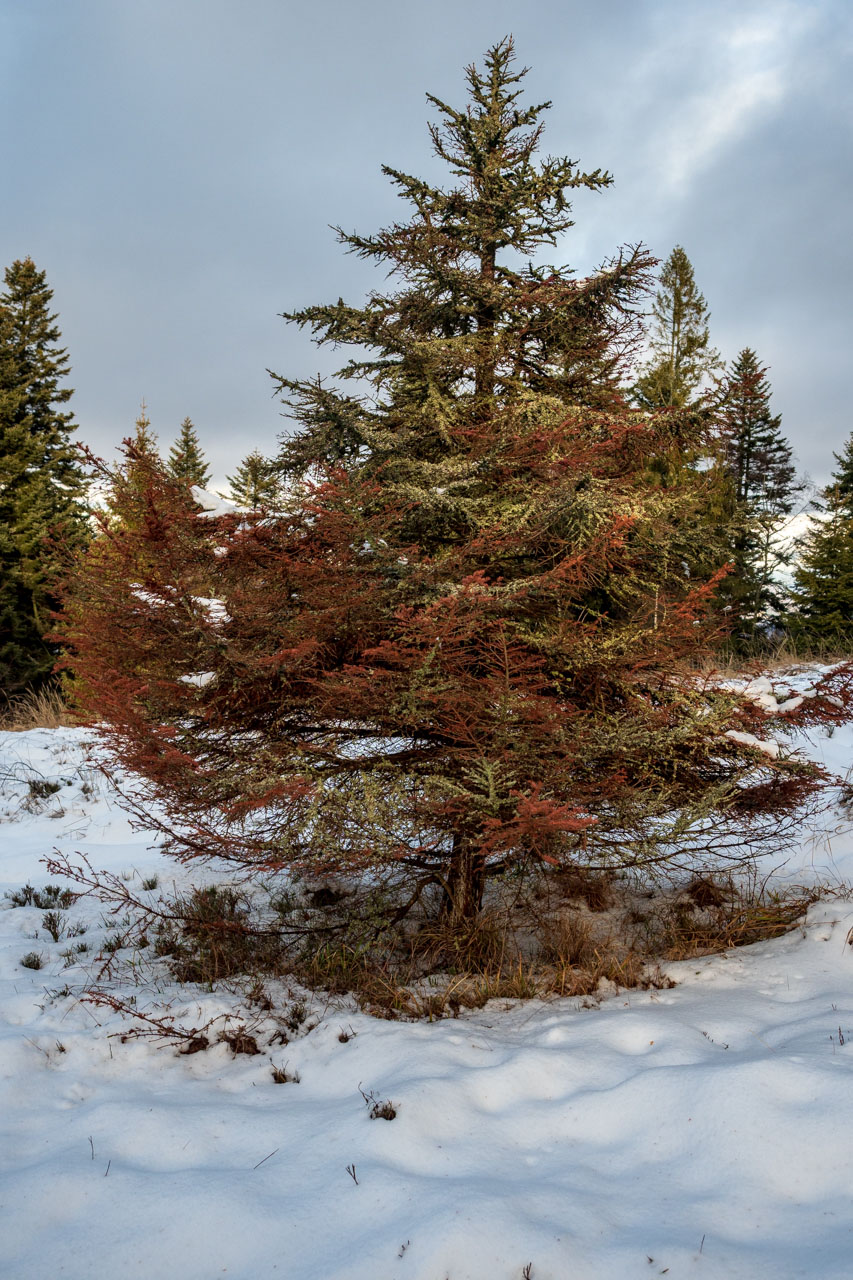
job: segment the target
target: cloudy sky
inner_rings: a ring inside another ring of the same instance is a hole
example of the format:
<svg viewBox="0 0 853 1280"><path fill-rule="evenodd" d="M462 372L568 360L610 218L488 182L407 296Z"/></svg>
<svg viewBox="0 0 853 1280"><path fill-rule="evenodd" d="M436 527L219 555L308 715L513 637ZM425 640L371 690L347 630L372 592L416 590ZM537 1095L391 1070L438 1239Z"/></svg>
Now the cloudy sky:
<svg viewBox="0 0 853 1280"><path fill-rule="evenodd" d="M426 90L458 106L464 102L462 68L512 31L532 100L552 99L544 150L612 171L616 184L605 194L581 193L575 204L576 224L553 257L585 273L622 243L644 241L660 258L682 243L711 310L712 341L728 359L749 344L770 367L775 407L804 469L821 482L853 426L849 410L853 277L850 243L853 105L853 6L849 0L475 0L313 0L0 0L0 152L5 194L0 222L0 266L29 254L47 274L71 359L80 437L106 455L131 431L142 397L164 447L188 413L196 424L219 484L252 447L271 453L284 426L266 369L297 377L331 369L335 359L277 316L281 311L342 296L356 302L377 280L369 266L343 254L328 224L370 232L398 216L398 203L380 172L382 162L442 180L426 134Z"/></svg>

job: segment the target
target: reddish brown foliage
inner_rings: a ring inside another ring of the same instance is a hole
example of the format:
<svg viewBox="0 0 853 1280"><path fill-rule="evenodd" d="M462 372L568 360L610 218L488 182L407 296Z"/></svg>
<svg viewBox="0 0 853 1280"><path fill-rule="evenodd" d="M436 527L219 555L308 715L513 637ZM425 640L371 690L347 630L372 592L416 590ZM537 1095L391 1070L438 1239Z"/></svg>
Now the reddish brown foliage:
<svg viewBox="0 0 853 1280"><path fill-rule="evenodd" d="M772 759L721 735L728 727L766 736L764 712L690 678L685 663L704 644L712 586L661 569L661 551L678 538L673 497L643 507L637 472L603 495L598 529L580 547L551 530L555 501L572 495L577 474L614 473L614 457L599 449L597 419L585 445L575 426L550 438L566 451L562 495L551 474L514 528L498 520L440 556L400 542L402 512L356 476L333 472L283 516L205 517L184 491L146 462L145 486L129 487L69 581L66 629L80 706L100 721L122 764L145 779L187 856L222 857L257 867L390 867L437 876L452 895L458 867L464 867L468 909L476 909L485 875L515 862L604 865L676 857L697 844L741 851L770 815L791 809L815 783L814 774L794 761ZM845 716L845 707L818 696L800 709L814 720Z"/></svg>

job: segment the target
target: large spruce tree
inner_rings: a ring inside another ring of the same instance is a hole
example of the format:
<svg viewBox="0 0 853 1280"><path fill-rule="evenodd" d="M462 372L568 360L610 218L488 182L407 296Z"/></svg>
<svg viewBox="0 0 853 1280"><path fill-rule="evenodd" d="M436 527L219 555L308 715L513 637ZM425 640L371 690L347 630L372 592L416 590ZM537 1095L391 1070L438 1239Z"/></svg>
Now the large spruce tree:
<svg viewBox="0 0 853 1280"><path fill-rule="evenodd" d="M652 263L642 248L625 250L588 277L541 261L571 226L569 196L579 187L598 192L611 179L562 157L537 161L545 104L524 106L511 41L504 40L467 71L469 102L462 110L430 97L439 119L431 138L452 179L442 187L390 168L384 170L407 207L407 218L369 237L341 232L342 243L390 272L391 285L356 306L340 301L294 314L323 343L354 348L338 385L279 379L300 431L284 443L279 467L295 481L286 513L210 519L153 465L144 492L125 491L146 518L126 520L120 536L97 539L79 572L70 603L80 697L102 721L124 764L138 770L176 825L174 848L188 858L216 856L261 869L367 870L407 881L409 906L432 887L457 927L478 912L487 877L514 869L556 866L634 867L743 851L811 782L797 759L760 750L765 713L723 691L700 687L689 664L706 646L715 578L690 575L705 489L688 467L670 485L649 486L647 459L667 448L672 416L630 410L619 393ZM815 697L798 714L841 714Z"/></svg>
<svg viewBox="0 0 853 1280"><path fill-rule="evenodd" d="M744 348L719 382L713 414L725 474L729 477L733 501L730 524L733 555L733 571L726 581L725 591L728 599L737 606L741 621L750 631L779 615L786 605L778 578L779 573L791 560L780 537L780 523L791 513L804 485L798 481L791 446L781 431L781 415L770 412L771 390L766 370L752 349Z"/></svg>
<svg viewBox="0 0 853 1280"><path fill-rule="evenodd" d="M4 273L5 288L0 295L0 609L0 690L8 695L44 681L53 668L59 650L44 637L51 630L59 546L77 545L85 538L84 475L70 437L74 427L72 414L64 408L73 393L64 383L69 371L69 362L51 306L52 294L43 272L28 258L14 262Z"/></svg>

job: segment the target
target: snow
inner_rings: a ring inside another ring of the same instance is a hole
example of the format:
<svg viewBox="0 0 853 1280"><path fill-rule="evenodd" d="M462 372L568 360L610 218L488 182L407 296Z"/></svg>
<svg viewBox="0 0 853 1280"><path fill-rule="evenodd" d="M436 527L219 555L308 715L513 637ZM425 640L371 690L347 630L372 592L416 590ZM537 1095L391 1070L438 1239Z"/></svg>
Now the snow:
<svg viewBox="0 0 853 1280"><path fill-rule="evenodd" d="M180 682L194 686L201 689L205 687L215 679L215 673L211 672L205 672L201 673L190 674L179 677Z"/></svg>
<svg viewBox="0 0 853 1280"><path fill-rule="evenodd" d="M209 518L217 518L242 513L245 509L234 502L199 486L193 485L190 490L192 497L201 510L200 514Z"/></svg>
<svg viewBox="0 0 853 1280"><path fill-rule="evenodd" d="M3 1214L2 1272L16 1280L148 1280L152 1277L321 1280L520 1280L528 1263L531 1280L621 1280L666 1274L675 1280L778 1280L847 1277L853 1242L853 1087L853 832L848 811L839 803L803 839L781 878L832 882L836 894L811 907L804 928L775 941L665 967L677 984L672 990L619 992L586 1009L578 1000L495 1002L455 1020L413 1023L379 1021L342 1004L311 997L308 1018L287 1045L267 1043L275 1014L251 1013L262 1054L235 1056L225 1042L188 1056L147 1039L125 1038L129 1019L79 999L88 976L80 963L65 967L61 952L87 943L86 966L121 924L84 898L63 913L87 933L53 942L37 907L0 904L0 1202ZM97 754L82 729L0 733L0 892L54 881L40 861L54 849L83 852L144 896L186 884L186 873L157 850L149 833L132 830L95 767ZM176 986L157 969L143 986L116 979L112 989L153 1014L167 1003L187 1026L227 1029L245 1007L234 993ZM853 760L853 727L799 741L814 757L843 775ZM396 1104L395 1120L371 1119L361 1091ZM299 1083L274 1084L273 1065L300 1075ZM45 958L40 971L20 966L30 950ZM281 988L282 1004L305 996Z"/></svg>
<svg viewBox="0 0 853 1280"><path fill-rule="evenodd" d="M760 739L749 733L729 729L724 736L742 745L750 746L764 753L773 758L778 758L780 750L780 745L778 741L771 739Z"/></svg>
<svg viewBox="0 0 853 1280"><path fill-rule="evenodd" d="M224 602L214 597L192 596L193 601L207 617L212 626L223 625L231 620Z"/></svg>

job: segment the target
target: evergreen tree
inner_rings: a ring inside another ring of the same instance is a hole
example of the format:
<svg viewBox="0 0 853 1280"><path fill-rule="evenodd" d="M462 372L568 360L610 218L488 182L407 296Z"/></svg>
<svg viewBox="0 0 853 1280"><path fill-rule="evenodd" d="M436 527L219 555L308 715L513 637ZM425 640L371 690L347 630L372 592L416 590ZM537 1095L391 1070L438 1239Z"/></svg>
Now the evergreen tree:
<svg viewBox="0 0 853 1280"><path fill-rule="evenodd" d="M731 524L734 571L726 583L726 595L736 604L743 620L755 627L770 611L779 611L785 606L776 577L779 570L790 562L790 556L779 543L779 523L791 512L803 486L797 479L791 446L781 432L781 415L773 415L770 408L771 391L766 371L751 348L743 348L718 386L714 413L723 469L730 479L733 502Z"/></svg>
<svg viewBox="0 0 853 1280"><path fill-rule="evenodd" d="M459 111L432 97L441 122L431 135L455 182L442 188L386 168L411 217L370 237L340 233L345 245L390 270L396 284L357 307L338 301L294 315L321 342L357 348L342 374L374 389L279 379L302 431L283 445L280 467L303 482L286 514L200 518L180 485L153 474L144 520L126 538L98 539L82 564L70 603L70 630L84 703L107 729L122 762L139 773L174 824L175 849L265 870L367 869L406 882L408 905L436 892L447 920L460 930L478 912L487 876L536 867L634 867L751 846L813 782L796 757L764 754L752 744L766 732L764 712L729 692L699 687L692 664L708 643L714 578L687 575L703 484L689 467L668 486L648 486L647 457L663 451L671 417L630 410L617 391L651 264L643 249L626 250L587 280L562 267L530 265L571 226L569 192L608 186L609 176L557 157L536 163L545 105L524 106L509 39L489 50L484 69L468 68L469 106ZM842 714L816 697L790 718ZM686 448L697 448L695 415L681 415Z"/></svg>
<svg viewBox="0 0 853 1280"><path fill-rule="evenodd" d="M4 273L5 288L0 297L0 568L0 688L8 694L43 681L51 672L59 650L44 637L52 628L59 545L76 546L85 538L84 475L70 437L74 427L72 414L64 409L73 392L62 384L70 369L66 350L59 346L61 334L51 309L52 291L30 258L15 261Z"/></svg>
<svg viewBox="0 0 853 1280"><path fill-rule="evenodd" d="M832 474L832 481L822 492L822 500L814 504L822 516L813 520L810 530L803 541L799 561L794 573L795 585L794 601L805 631L813 638L846 647L853 637L853 434L850 435L841 454L834 454L838 467Z"/></svg>
<svg viewBox="0 0 853 1280"><path fill-rule="evenodd" d="M681 246L676 245L663 267L653 308L654 321L649 358L643 366L634 389L635 400L642 407L650 410L683 408L695 402L704 377L719 363L719 357L709 344L708 312L704 297L697 289L692 264Z"/></svg>
<svg viewBox="0 0 853 1280"><path fill-rule="evenodd" d="M853 433L846 442L842 455L835 454L833 455L838 465L837 470L833 473L833 483L829 487L836 502L842 503L849 513L853 514Z"/></svg>
<svg viewBox="0 0 853 1280"><path fill-rule="evenodd" d="M124 523L129 519L144 522L145 498L153 474L166 471L158 446L158 437L151 427L144 398L134 425L134 433L122 441L123 462L118 468L99 467L106 509L112 524Z"/></svg>
<svg viewBox="0 0 853 1280"><path fill-rule="evenodd" d="M151 429L151 422L147 415L147 408L144 398L140 407L140 412L134 424L134 435L127 440L131 448L131 452L156 460L160 459L157 436Z"/></svg>
<svg viewBox="0 0 853 1280"><path fill-rule="evenodd" d="M234 475L227 477L233 501L244 508L255 509L263 507L274 508L277 504L280 494L280 483L276 469L271 461L255 449L240 464Z"/></svg>
<svg viewBox="0 0 853 1280"><path fill-rule="evenodd" d="M210 470L202 452L196 431L190 418L186 417L182 422L179 436L170 451L167 466L169 473L176 478L190 485L206 488L210 478Z"/></svg>

